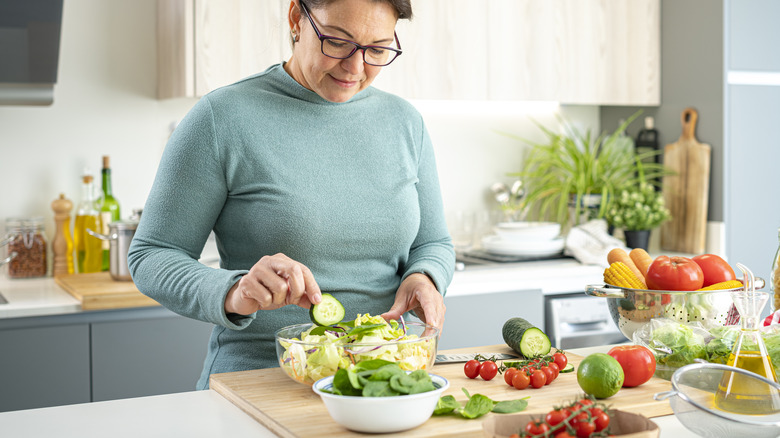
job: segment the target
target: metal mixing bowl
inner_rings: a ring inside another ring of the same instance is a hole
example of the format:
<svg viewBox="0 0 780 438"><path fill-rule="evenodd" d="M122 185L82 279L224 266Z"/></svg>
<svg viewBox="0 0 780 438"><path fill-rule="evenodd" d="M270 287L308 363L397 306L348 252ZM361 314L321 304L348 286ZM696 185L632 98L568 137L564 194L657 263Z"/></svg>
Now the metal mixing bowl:
<svg viewBox="0 0 780 438"><path fill-rule="evenodd" d="M654 318L667 318L684 323L693 322L700 322L704 327L721 326L726 325L733 303L730 293L741 288L709 291L669 291L634 289L607 285L587 285L585 293L591 296L606 298L612 319L621 331L629 340L633 340L633 333ZM764 287L764 279L757 277L755 281L755 289L760 289ZM737 316L735 310L732 316Z"/></svg>
<svg viewBox="0 0 780 438"><path fill-rule="evenodd" d="M668 399L675 415L684 426L696 434L706 437L780 437L780 384L748 371L730 366L706 363L696 363L679 368L671 378L672 390L655 394L653 399L660 400ZM724 400L740 398L733 406L723 406L723 391L727 388L741 388L745 391L737 397L733 392L728 393ZM732 382L732 386L722 384Z"/></svg>

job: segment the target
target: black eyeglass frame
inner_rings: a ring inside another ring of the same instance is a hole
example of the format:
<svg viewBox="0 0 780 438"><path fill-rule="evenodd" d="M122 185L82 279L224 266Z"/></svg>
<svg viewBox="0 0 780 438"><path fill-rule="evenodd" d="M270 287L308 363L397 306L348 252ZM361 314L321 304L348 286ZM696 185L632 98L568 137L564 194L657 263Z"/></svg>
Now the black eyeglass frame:
<svg viewBox="0 0 780 438"><path fill-rule="evenodd" d="M394 30L394 35L395 41L398 47L397 49L385 46L371 45L364 46L350 40L323 34L320 32L311 16L307 6L303 2L299 0L301 8L313 27L321 43L321 51L323 55L333 59L349 59L356 51L361 50L363 57L363 61L367 64L380 67L387 66L400 56L403 52L396 32ZM323 47L326 39L331 39L347 43L352 45L353 49L347 56L341 57L337 57L326 54ZM365 54L366 49L379 49L388 50L395 53L392 59L388 62L384 64L377 64L367 61Z"/></svg>

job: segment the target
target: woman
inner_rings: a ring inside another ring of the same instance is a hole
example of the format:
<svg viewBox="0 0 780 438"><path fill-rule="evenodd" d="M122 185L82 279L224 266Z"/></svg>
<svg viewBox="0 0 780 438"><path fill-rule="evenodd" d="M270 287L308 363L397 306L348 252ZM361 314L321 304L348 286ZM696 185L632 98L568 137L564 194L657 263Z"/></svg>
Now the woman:
<svg viewBox="0 0 780 438"><path fill-rule="evenodd" d="M273 332L284 326L308 321L309 305L320 302L322 290L331 293L345 305L348 318L364 312L394 320L409 310L428 323L442 328L445 309L442 296L453 275L454 253L444 220L432 145L420 115L405 101L369 86L384 65L394 60L401 48L394 31L397 19L411 17L409 0L293 0L288 15L294 53L287 62L204 96L181 122L168 142L128 256L132 277L139 289L176 313L215 324L198 388L207 388L209 374L277 366ZM196 261L211 230L215 233L221 260L220 270L207 267Z"/></svg>

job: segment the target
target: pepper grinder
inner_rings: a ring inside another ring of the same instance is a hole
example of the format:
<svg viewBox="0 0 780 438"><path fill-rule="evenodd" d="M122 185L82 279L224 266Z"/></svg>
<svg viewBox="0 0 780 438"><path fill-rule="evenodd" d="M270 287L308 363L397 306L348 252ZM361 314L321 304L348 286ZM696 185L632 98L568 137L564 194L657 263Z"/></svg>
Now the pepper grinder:
<svg viewBox="0 0 780 438"><path fill-rule="evenodd" d="M55 213L55 231L54 238L52 242L53 258L53 276L72 274L74 273L73 253L73 242L70 230L70 213L74 204L61 193L58 198L51 203L51 207Z"/></svg>

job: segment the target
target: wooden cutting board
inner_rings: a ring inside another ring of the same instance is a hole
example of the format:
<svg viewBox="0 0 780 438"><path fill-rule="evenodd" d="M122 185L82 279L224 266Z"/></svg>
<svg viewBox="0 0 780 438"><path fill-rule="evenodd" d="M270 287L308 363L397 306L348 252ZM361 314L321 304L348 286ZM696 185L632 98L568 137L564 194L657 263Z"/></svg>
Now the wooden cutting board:
<svg viewBox="0 0 780 438"><path fill-rule="evenodd" d="M211 375L210 388L223 396L277 435L284 438L366 436L359 433L349 431L332 420L318 395L308 386L293 381L279 368L264 369ZM562 374L548 386L538 389L517 390L506 385L500 375L490 381L467 379L463 373L463 363L435 365L431 371L448 379L451 385L444 394L452 394L458 401L465 402L466 398L461 388L465 387L471 394L480 393L498 401L515 399L530 396L525 414L544 414L556 406L582 395L576 380L576 373ZM653 394L672 389L668 381L653 377L650 381L638 387L621 389L619 393L605 401L613 408L653 417L673 414L669 401L653 401ZM482 436L482 421L490 416L499 414L490 413L478 419L468 420L451 416L434 416L418 428L394 434L384 434L381 436L425 437ZM486 347L451 350L440 353L512 352L504 344ZM569 353L569 361L577 367L582 358Z"/></svg>
<svg viewBox="0 0 780 438"><path fill-rule="evenodd" d="M663 177L664 200L671 213L671 219L662 225L661 234L661 246L663 250L695 254L701 254L705 252L711 152L711 145L699 143L695 137L695 128L698 116L697 111L691 107L682 111L682 134L676 142L665 146L663 157L664 164L675 174Z"/></svg>
<svg viewBox="0 0 780 438"><path fill-rule="evenodd" d="M82 310L100 310L122 308L154 306L159 304L154 300L141 293L136 287L132 281L114 281L108 272L94 273L62 275L54 277L56 283L81 302Z"/></svg>

